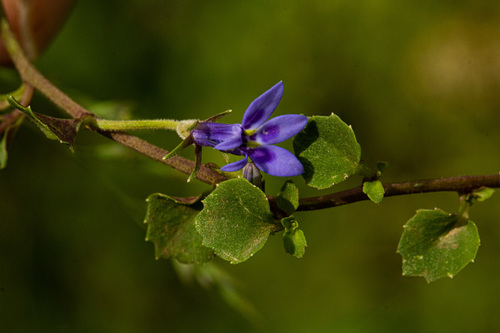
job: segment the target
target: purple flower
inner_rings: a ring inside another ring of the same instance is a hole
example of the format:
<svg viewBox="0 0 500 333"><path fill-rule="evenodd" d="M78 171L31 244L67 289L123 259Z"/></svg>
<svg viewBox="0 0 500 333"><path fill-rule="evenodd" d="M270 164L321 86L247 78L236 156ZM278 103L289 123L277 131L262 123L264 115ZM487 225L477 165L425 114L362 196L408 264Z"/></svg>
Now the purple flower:
<svg viewBox="0 0 500 333"><path fill-rule="evenodd" d="M302 174L304 170L302 165L294 155L285 149L274 145L292 137L302 130L307 123L308 117L301 115L283 115L268 120L280 102L283 92L283 85L281 81L275 85L252 102L244 113L242 124L223 124L211 122L200 122L191 132L194 142L199 145L212 147L218 150L245 157L241 160L224 166L221 170L228 172L236 171L244 167L250 158L255 165L262 171L270 175L288 177Z"/></svg>

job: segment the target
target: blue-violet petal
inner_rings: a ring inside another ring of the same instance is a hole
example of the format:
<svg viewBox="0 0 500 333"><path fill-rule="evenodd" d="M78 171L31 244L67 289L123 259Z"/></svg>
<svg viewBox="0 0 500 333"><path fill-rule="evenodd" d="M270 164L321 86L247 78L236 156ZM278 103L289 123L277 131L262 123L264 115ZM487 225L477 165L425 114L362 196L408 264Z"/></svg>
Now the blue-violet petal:
<svg viewBox="0 0 500 333"><path fill-rule="evenodd" d="M296 157L286 149L280 147L269 145L263 145L248 150L248 155L260 170L270 175L274 176L289 177L299 175L303 173L304 169L302 165Z"/></svg>
<svg viewBox="0 0 500 333"><path fill-rule="evenodd" d="M233 172L242 169L248 162L248 157L246 156L241 160L237 161L226 165L220 169L221 171L228 172Z"/></svg>
<svg viewBox="0 0 500 333"><path fill-rule="evenodd" d="M252 102L247 109L244 114L242 123L243 129L248 130L256 129L264 123L271 115L274 111L278 105L281 99L283 92L283 85L282 80L275 85Z"/></svg>
<svg viewBox="0 0 500 333"><path fill-rule="evenodd" d="M201 122L192 130L192 134L194 141L198 144L202 146L208 146L213 147L223 142L233 140L236 138L241 138L242 130L241 125L237 124L228 124L205 122Z"/></svg>
<svg viewBox="0 0 500 333"><path fill-rule="evenodd" d="M242 139L241 135L239 135L224 141L214 146L214 150L215 149L223 151L227 151L232 150L241 146L243 142Z"/></svg>
<svg viewBox="0 0 500 333"><path fill-rule="evenodd" d="M294 136L302 130L306 126L308 119L306 116L293 114L291 115L284 115L273 118L264 123L257 131L257 132L249 137L248 140L257 142L261 144L274 144L282 142Z"/></svg>

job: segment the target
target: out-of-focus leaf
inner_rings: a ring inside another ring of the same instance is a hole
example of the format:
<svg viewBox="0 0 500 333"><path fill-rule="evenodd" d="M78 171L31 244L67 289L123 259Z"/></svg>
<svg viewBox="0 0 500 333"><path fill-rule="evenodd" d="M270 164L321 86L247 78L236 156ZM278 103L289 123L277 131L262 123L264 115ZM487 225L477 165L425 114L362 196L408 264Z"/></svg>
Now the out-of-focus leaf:
<svg viewBox="0 0 500 333"><path fill-rule="evenodd" d="M403 257L403 275L410 276L422 276L429 282L445 276L452 277L474 260L480 243L478 231L474 222L454 214L450 214L438 209L432 210L418 210L416 215L407 222L398 247L398 251Z"/></svg>
<svg viewBox="0 0 500 333"><path fill-rule="evenodd" d="M87 109L104 119L114 119L127 120L132 118L132 110L134 107L133 103L126 101L101 101L89 103Z"/></svg>
<svg viewBox="0 0 500 333"><path fill-rule="evenodd" d="M7 165L8 157L8 152L10 144L16 132L23 122L25 116L21 115L0 134L0 170L4 169Z"/></svg>
<svg viewBox="0 0 500 333"><path fill-rule="evenodd" d="M378 161L376 164L376 168L379 174L381 174L389 167L389 163L384 161Z"/></svg>
<svg viewBox="0 0 500 333"><path fill-rule="evenodd" d="M235 264L246 260L263 247L271 231L275 230L274 220L265 194L258 188L242 178L228 180L222 183L203 201L204 207L195 219L196 228L203 238L203 245L213 248L216 254L223 259Z"/></svg>
<svg viewBox="0 0 500 333"><path fill-rule="evenodd" d="M296 135L293 141L294 150L297 157L304 167L305 171L302 175L309 186L321 189L329 188L337 183L341 182L358 172L360 167L361 148L356 140L354 133L351 127L345 124L337 115L333 114L329 116L314 116L310 118L306 126L300 133Z"/></svg>
<svg viewBox="0 0 500 333"><path fill-rule="evenodd" d="M10 93L6 94L0 94L0 113L5 112L9 112L13 109L9 101L9 97L12 96L17 100L21 99L24 93L25 89L25 85L23 83L18 89Z"/></svg>
<svg viewBox="0 0 500 333"><path fill-rule="evenodd" d="M207 289L216 289L229 306L233 308L250 321L260 325L263 319L262 315L257 310L250 300L248 299L238 290L237 281L225 271L216 265L214 261L211 262L204 265L190 265L182 264L176 261L172 261L174 267L182 282L186 284L192 283L196 280L200 285Z"/></svg>
<svg viewBox="0 0 500 333"><path fill-rule="evenodd" d="M146 236L146 240L152 242L155 247L155 254L157 258L174 258L183 263L202 263L210 261L213 257L213 250L202 245L202 239L200 234L196 230L194 224L194 219L199 211L191 207L197 198L185 198L181 200L157 193L149 196L147 200L148 206L145 221L148 225Z"/></svg>

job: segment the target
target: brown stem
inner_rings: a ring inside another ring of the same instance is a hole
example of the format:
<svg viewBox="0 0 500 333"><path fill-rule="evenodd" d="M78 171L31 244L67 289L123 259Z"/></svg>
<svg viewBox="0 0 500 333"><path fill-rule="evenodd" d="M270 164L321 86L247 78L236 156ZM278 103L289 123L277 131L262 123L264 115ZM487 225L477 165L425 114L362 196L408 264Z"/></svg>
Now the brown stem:
<svg viewBox="0 0 500 333"><path fill-rule="evenodd" d="M384 188L385 192L384 197L421 193L448 191L463 193L467 193L479 188L484 187L496 188L500 187L500 174L492 175L466 176L432 179L411 181L399 183L394 183L384 184ZM363 192L361 186L355 188L322 196L319 196L300 199L298 211L314 210L328 208L361 201L368 200L368 197ZM269 199L275 201L274 197Z"/></svg>
<svg viewBox="0 0 500 333"><path fill-rule="evenodd" d="M161 148L139 138L129 134L121 132L103 132L96 132L112 140L130 148L154 160L172 167L181 172L185 173L186 175L190 175L195 165L195 162L177 155L165 160L162 158L170 152ZM196 176L197 179L211 185L215 185L227 179L222 175L209 168L205 165L202 165Z"/></svg>
<svg viewBox="0 0 500 333"><path fill-rule="evenodd" d="M2 38L14 63L22 78L29 88L28 94L23 99L23 104L28 104L31 98L32 86L50 99L74 118L95 117L95 115L78 104L62 92L39 73L27 59L13 35L6 21L2 19ZM452 191L462 193L466 193L481 187L490 187L495 188L500 187L500 175L485 175L483 176L465 176L435 179L411 181L402 183L396 183L384 184L385 197L400 195L444 191ZM157 161L161 162L189 175L194 167L193 161L177 156L163 161L163 157L167 155L167 151L130 134L119 132L109 132L90 129ZM313 210L333 207L365 200L369 200L360 187L321 196L300 199L299 211ZM208 184L214 185L227 179L225 177L204 165L200 169L196 178ZM278 210L275 197L269 197L270 203L274 210ZM15 120L18 114L13 112L10 120ZM4 116L4 121L0 126L6 125L6 120Z"/></svg>

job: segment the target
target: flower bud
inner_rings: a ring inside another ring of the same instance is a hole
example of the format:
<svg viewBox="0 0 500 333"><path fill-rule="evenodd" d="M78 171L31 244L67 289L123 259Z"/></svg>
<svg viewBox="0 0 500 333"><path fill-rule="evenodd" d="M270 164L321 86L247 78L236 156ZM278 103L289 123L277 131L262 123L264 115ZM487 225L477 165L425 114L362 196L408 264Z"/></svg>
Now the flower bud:
<svg viewBox="0 0 500 333"><path fill-rule="evenodd" d="M253 162L248 162L243 169L242 172L244 178L254 185L264 190L264 181L259 169L257 168Z"/></svg>
<svg viewBox="0 0 500 333"><path fill-rule="evenodd" d="M35 60L47 46L61 27L68 15L73 5L74 0L1 0L5 14L13 31L30 60ZM4 46L3 41L0 40L0 66L12 65L10 58Z"/></svg>

